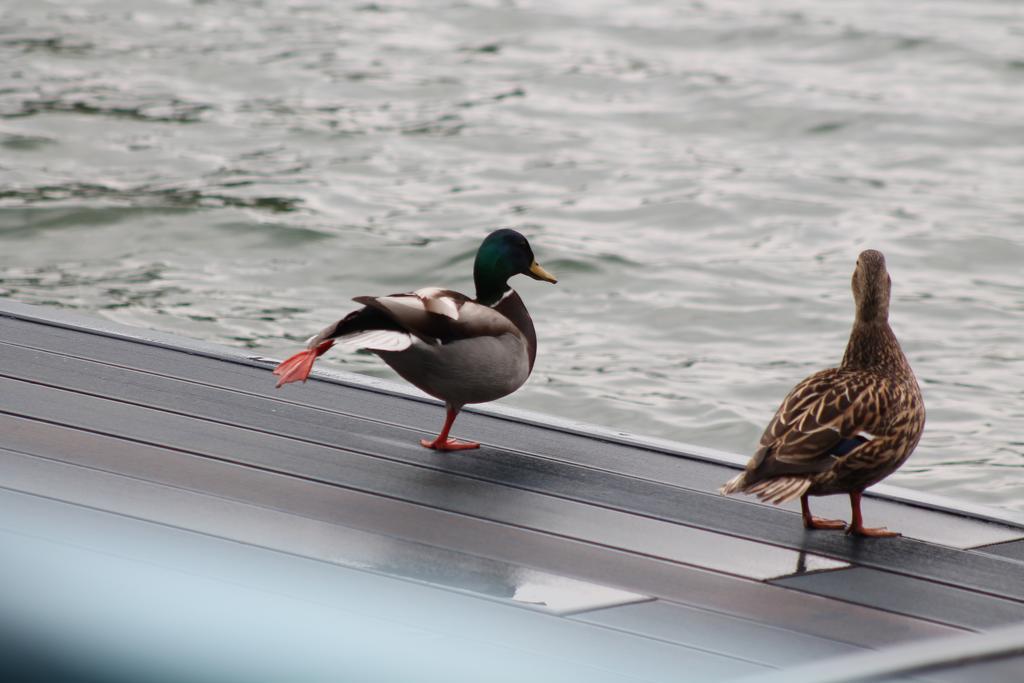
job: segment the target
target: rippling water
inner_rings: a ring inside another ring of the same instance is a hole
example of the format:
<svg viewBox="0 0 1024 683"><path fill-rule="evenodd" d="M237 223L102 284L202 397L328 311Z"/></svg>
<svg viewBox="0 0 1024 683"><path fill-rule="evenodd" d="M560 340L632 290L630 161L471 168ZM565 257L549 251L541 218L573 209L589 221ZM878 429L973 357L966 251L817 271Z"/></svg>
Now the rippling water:
<svg viewBox="0 0 1024 683"><path fill-rule="evenodd" d="M541 262L562 279L556 287L519 278L542 342L532 381L507 404L747 454L788 388L808 373L839 361L852 318L849 278L858 251L869 246L886 252L894 283L892 323L922 382L930 419L917 453L890 482L1024 511L1024 6L1012 0L630 2L583 0L406 2L38 0L0 4L0 294L280 355L350 307L349 297L440 284L471 290L471 260L481 236L496 226L516 226L530 237ZM370 355L334 356L327 362L382 377L391 372Z"/></svg>

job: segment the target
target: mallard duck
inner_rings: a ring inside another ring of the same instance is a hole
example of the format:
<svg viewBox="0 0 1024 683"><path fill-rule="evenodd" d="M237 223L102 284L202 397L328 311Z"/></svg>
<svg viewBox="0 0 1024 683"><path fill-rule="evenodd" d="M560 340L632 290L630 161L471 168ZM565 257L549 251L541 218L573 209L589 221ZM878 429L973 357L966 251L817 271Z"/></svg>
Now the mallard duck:
<svg viewBox="0 0 1024 683"><path fill-rule="evenodd" d="M273 372L280 377L276 386L307 379L316 359L336 344L350 349L364 348L374 352L401 376L421 390L445 402L447 413L443 427L436 439L420 441L424 447L443 451L479 448L478 442L456 440L447 436L463 405L492 401L512 393L527 380L535 363L537 343L533 322L520 296L508 285L508 279L519 273L555 284L558 280L537 263L527 239L516 230L502 229L488 234L477 251L474 265L475 299L448 289L429 287L412 292L378 297L362 296L353 300L364 306L331 324L309 339L306 349L281 362Z"/></svg>
<svg viewBox="0 0 1024 683"><path fill-rule="evenodd" d="M857 315L840 367L820 371L803 380L789 393L762 435L758 448L743 472L721 487L722 494L750 493L776 505L800 497L804 527L811 529L847 529L848 533L876 537L898 536L897 532L863 526L860 505L863 491L898 469L915 449L924 428L925 410L917 380L888 322L891 282L882 253L872 250L861 252L851 280ZM849 527L841 520L822 519L811 515L807 496L849 494L853 516Z"/></svg>

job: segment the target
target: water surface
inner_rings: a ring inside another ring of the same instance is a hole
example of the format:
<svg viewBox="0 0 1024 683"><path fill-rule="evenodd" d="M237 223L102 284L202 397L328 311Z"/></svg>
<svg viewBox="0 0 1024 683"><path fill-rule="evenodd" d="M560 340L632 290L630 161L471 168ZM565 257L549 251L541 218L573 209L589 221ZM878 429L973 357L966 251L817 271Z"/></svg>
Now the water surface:
<svg viewBox="0 0 1024 683"><path fill-rule="evenodd" d="M542 344L534 377L506 404L747 454L785 393L804 375L839 361L853 315L849 276L861 248L884 250L895 282L891 321L923 385L929 415L927 430L913 459L889 482L1024 511L1024 9L1018 2L989 0L878 2L598 2L591 0L414 2L37 0L0 5L0 294L282 356L350 307L349 297L439 284L470 291L472 254L487 230L514 225L530 237L541 262L562 279L556 287L523 279L517 285L534 315ZM392 376L372 355L327 356L324 363L377 376Z"/></svg>

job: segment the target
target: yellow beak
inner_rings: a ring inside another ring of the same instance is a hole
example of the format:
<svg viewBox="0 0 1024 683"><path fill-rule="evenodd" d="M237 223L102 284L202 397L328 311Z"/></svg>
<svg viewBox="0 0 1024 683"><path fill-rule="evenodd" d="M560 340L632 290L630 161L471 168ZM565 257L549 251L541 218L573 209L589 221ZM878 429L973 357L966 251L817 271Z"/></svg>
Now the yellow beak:
<svg viewBox="0 0 1024 683"><path fill-rule="evenodd" d="M557 283L557 279L535 261L533 261L528 272L534 279L543 280L553 284Z"/></svg>

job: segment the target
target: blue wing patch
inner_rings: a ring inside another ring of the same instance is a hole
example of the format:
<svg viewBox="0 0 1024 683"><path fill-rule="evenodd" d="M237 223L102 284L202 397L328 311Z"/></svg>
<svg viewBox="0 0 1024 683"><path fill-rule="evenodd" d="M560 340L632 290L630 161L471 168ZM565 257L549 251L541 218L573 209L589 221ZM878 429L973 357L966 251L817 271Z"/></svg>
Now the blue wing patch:
<svg viewBox="0 0 1024 683"><path fill-rule="evenodd" d="M859 434L851 438L841 440L830 452L830 455L837 456L844 456L846 455L859 446L869 441L869 439Z"/></svg>

